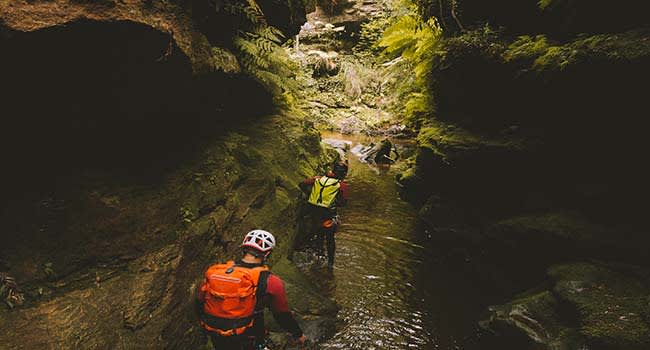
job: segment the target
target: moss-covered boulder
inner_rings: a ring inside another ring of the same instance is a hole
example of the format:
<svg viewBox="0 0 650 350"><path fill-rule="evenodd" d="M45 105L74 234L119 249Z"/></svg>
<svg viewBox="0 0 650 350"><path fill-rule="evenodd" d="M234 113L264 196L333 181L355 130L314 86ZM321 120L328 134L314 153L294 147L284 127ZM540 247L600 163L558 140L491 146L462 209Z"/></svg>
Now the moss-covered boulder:
<svg viewBox="0 0 650 350"><path fill-rule="evenodd" d="M319 342L333 335L336 329L336 315L339 309L337 304L320 294L319 288L312 282L292 263L285 258L272 265L272 271L284 280L288 298L290 301L290 306L295 315L299 315L299 319L304 332L309 339L314 342ZM268 317L268 322L272 331L282 334L286 333ZM280 338L276 334L276 339Z"/></svg>
<svg viewBox="0 0 650 350"><path fill-rule="evenodd" d="M595 225L579 215L574 213L567 213L558 212L542 214L521 216L502 220L490 226L486 232L487 237L503 244L504 249L511 251L520 251L522 256L527 256L534 261L544 269L550 265L568 259L574 259L599 253L599 249L610 240L613 235L601 226ZM613 251L616 247L610 242L609 248Z"/></svg>
<svg viewBox="0 0 650 350"><path fill-rule="evenodd" d="M475 220L499 211L509 210L520 201L526 190L523 175L528 169L523 166L524 156L524 147L517 138L506 136L492 137L470 132L453 126L441 124L422 128L417 138L418 148L414 163L411 168L398 176L398 181L402 187L404 197L419 204L427 203L429 208L423 208L423 218L433 223L461 219L471 219ZM456 216L450 212L441 214L438 210L464 204L471 204L451 211L464 213ZM499 207L504 203L511 208ZM511 199L510 203L503 200L505 198ZM496 198L502 199L497 204Z"/></svg>
<svg viewBox="0 0 650 350"><path fill-rule="evenodd" d="M505 305L490 307L491 315L489 320L484 321L482 325L498 331L504 328L514 328L524 332L532 339L547 346L551 349L565 350L586 347L591 349L624 350L646 349L650 344L650 299L648 272L637 267L588 263L571 263L551 267L548 272L550 279L549 284L528 292Z"/></svg>
<svg viewBox="0 0 650 350"><path fill-rule="evenodd" d="M650 346L650 301L649 282L646 272L634 268L613 266L604 266L585 263L578 263L555 266L548 271L550 276L555 282L554 291L561 299L574 306L579 315L580 321L579 331L594 348L611 349L644 349Z"/></svg>
<svg viewBox="0 0 650 350"><path fill-rule="evenodd" d="M646 29L614 34L584 35L565 41L554 40L547 36L512 37L484 28L444 40L442 51L433 61L430 87L436 104L435 120L426 120L431 126L420 131L419 143L424 147L416 159L415 179L422 180L410 191L426 199L428 194L443 194L446 190L469 206L499 203L498 207L488 206L500 217L560 207L572 211L579 211L610 224L614 222L641 224L639 218L643 217L638 205L650 190L643 178L648 174L639 163L646 145L639 111L645 110L644 99L637 87L642 84L641 77L650 73L650 36ZM485 193L487 187L494 191Z"/></svg>
<svg viewBox="0 0 650 350"><path fill-rule="evenodd" d="M578 349L584 344L584 340L565 317L560 303L550 291L533 291L521 296L506 304L490 307L490 318L480 323L483 327L488 328L500 334L513 327L524 333L535 342L546 345L551 350L567 350Z"/></svg>

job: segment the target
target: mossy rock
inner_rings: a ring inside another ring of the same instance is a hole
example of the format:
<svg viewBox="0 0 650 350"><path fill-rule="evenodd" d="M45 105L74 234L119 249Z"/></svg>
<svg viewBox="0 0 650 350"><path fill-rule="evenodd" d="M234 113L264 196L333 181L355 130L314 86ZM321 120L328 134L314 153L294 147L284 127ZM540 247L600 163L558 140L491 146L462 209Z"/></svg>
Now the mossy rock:
<svg viewBox="0 0 650 350"><path fill-rule="evenodd" d="M315 285L307 279L305 275L294 265L288 260L284 258L273 264L272 271L284 280L291 308L300 314L321 315L335 315L338 310L338 306L332 301L320 295Z"/></svg>
<svg viewBox="0 0 650 350"><path fill-rule="evenodd" d="M563 212L520 216L500 221L490 227L487 232L491 238L511 244L519 249L526 249L525 247L548 256L552 255L559 259L567 258L595 250L608 234L605 229L590 222L578 214ZM557 260L550 263L559 262Z"/></svg>
<svg viewBox="0 0 650 350"><path fill-rule="evenodd" d="M512 327L523 332L530 338L538 343L546 345L551 350L572 350L580 348L584 342L577 330L563 320L561 305L553 293L547 290L532 290L506 304L490 307L490 319L482 322L482 326L498 331L506 327Z"/></svg>
<svg viewBox="0 0 650 350"><path fill-rule="evenodd" d="M272 265L272 271L284 280L290 307L298 317L298 320L303 330L309 339L316 341L325 339L335 331L335 326L336 316L339 309L338 305L333 301L320 294L318 288L292 263L288 260L283 258ZM284 332L271 317L267 317L267 322L269 329L275 332ZM275 338L283 339L283 337L276 336Z"/></svg>
<svg viewBox="0 0 650 350"><path fill-rule="evenodd" d="M616 349L647 349L650 345L650 307L648 302L650 294L648 286L650 281L637 269L628 267L620 267L604 266L587 263L575 263L555 266L549 270L549 274L556 282L554 292L562 299L575 306L579 314L580 320L580 333L587 339L588 343L597 348Z"/></svg>
<svg viewBox="0 0 650 350"><path fill-rule="evenodd" d="M498 331L513 328L526 333L529 337L553 350L570 350L588 347L592 349L623 350L636 350L647 349L650 344L650 298L648 272L633 266L604 265L593 263L572 263L554 266L547 271L551 279L550 290L546 284L522 294L509 303L491 307L489 320L481 322L482 326Z"/></svg>

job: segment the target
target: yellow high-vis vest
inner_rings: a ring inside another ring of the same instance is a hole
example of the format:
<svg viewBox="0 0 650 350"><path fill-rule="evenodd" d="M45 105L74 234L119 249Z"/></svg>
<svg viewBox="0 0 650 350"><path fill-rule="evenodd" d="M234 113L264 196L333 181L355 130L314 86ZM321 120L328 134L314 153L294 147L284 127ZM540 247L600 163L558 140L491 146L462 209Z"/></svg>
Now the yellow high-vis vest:
<svg viewBox="0 0 650 350"><path fill-rule="evenodd" d="M340 189L340 180L324 176L320 178L315 181L310 195L308 201L310 204L322 207L329 208L333 208L335 205L335 201Z"/></svg>

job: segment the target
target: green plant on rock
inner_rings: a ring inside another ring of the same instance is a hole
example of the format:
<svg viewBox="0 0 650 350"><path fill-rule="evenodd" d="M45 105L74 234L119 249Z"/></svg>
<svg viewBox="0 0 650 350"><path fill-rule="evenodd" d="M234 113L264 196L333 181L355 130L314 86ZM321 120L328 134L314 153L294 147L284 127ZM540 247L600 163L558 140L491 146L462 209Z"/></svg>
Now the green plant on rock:
<svg viewBox="0 0 650 350"><path fill-rule="evenodd" d="M381 53L381 48L376 45L383 35L384 31L395 21L395 18L399 18L404 14L408 14L409 10L409 7L400 6L403 1L398 1L390 0L386 9L380 15L373 17L372 20L362 23L360 29L357 43L353 49L355 54L361 56L365 56L368 58L372 58Z"/></svg>
<svg viewBox="0 0 650 350"><path fill-rule="evenodd" d="M570 45L561 46L552 44L544 35L538 35L534 37L528 36L522 36L509 45L507 49L503 54L503 59L507 62L515 62L521 65L527 66L536 71L564 70L568 66L577 60L580 51Z"/></svg>
<svg viewBox="0 0 650 350"><path fill-rule="evenodd" d="M545 35L538 35L534 37L526 35L525 36L521 36L508 46L508 49L503 56L506 62L516 61L516 60L536 58L546 53L550 45Z"/></svg>
<svg viewBox="0 0 650 350"><path fill-rule="evenodd" d="M192 209L186 206L182 206L179 210L180 217L183 223L186 224L191 224L195 217Z"/></svg>
<svg viewBox="0 0 650 350"><path fill-rule="evenodd" d="M298 86L295 82L294 76L297 69L294 62L290 58L285 49L281 47L283 35L278 29L270 26L262 26L251 32L246 32L242 33L234 41L243 71L265 86L276 97L277 101L287 104L291 103L297 94L298 90Z"/></svg>
<svg viewBox="0 0 650 350"><path fill-rule="evenodd" d="M430 88L432 80L432 71L434 60L440 57L442 48L441 41L442 30L434 18L423 22L413 10L413 13L403 16L387 29L379 41L378 46L382 47L385 55L391 58L400 58L404 60L411 70L414 84L408 83L397 86L397 93L407 96L404 113L407 121L413 122L422 117L430 117L433 113L433 102ZM405 67L397 67L398 70ZM408 82L409 78L403 81Z"/></svg>
<svg viewBox="0 0 650 350"><path fill-rule="evenodd" d="M563 0L539 0L538 3L539 8L543 10L552 9L552 8L557 6L563 2Z"/></svg>
<svg viewBox="0 0 650 350"><path fill-rule="evenodd" d="M45 275L47 279L51 280L55 278L56 276L56 274L53 268L53 263L51 262L47 262L43 264L43 268L42 271Z"/></svg>
<svg viewBox="0 0 650 350"><path fill-rule="evenodd" d="M261 8L255 0L217 0L213 5L217 12L224 12L231 18L231 22L236 24L236 34L232 42L235 50L235 54L240 65L243 73L253 78L273 94L278 104L285 105L291 104L299 90L293 78L296 70L295 64L291 60L287 52L281 46L285 39L283 33L278 29L269 25ZM222 61L227 60L217 47L213 51L213 55ZM220 62L220 66L231 66L230 62Z"/></svg>

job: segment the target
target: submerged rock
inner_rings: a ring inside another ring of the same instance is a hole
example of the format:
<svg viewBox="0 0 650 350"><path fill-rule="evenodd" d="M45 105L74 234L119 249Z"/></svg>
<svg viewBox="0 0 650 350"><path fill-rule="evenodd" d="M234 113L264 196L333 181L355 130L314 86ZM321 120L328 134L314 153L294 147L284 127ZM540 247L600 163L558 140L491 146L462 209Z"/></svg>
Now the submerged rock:
<svg viewBox="0 0 650 350"><path fill-rule="evenodd" d="M647 277L647 272L633 267L605 265L604 266L587 263L577 263L554 266L549 271L549 275L556 282L553 290L559 298L573 306L577 310L579 317L579 332L593 348L613 349L647 349L650 345L650 281Z"/></svg>

